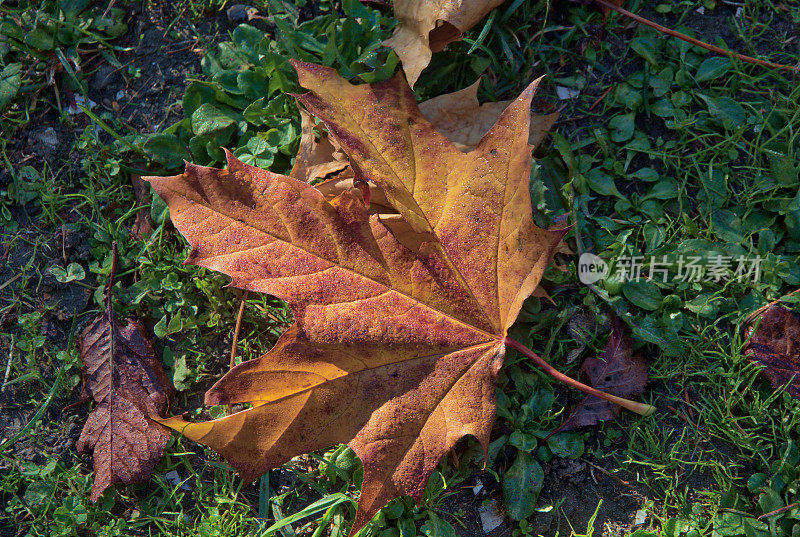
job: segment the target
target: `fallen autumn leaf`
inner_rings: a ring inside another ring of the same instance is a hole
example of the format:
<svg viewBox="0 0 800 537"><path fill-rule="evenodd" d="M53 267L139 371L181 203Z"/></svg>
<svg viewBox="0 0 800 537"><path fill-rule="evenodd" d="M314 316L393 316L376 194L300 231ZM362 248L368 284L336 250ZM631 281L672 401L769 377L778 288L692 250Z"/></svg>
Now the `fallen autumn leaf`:
<svg viewBox="0 0 800 537"><path fill-rule="evenodd" d="M171 435L168 429L151 419L155 416L166 416L172 397L172 388L141 325L133 320L122 326L114 316L111 304L110 291L113 281L113 268L112 277L106 289L106 311L92 322L81 334L79 340L80 355L84 365L84 384L83 397L94 399L97 404L89 416L77 444L78 452L93 449L94 467L94 481L90 499L96 502L105 489L117 483L127 484L144 482L149 479Z"/></svg>
<svg viewBox="0 0 800 537"><path fill-rule="evenodd" d="M423 117L432 124L435 129L446 136L462 152L470 152L488 131L512 101L486 102L480 105L477 98L479 80L466 88L430 99L419 104L419 109ZM341 145L336 139L315 126L313 118L308 112L300 108L303 132L295 164L290 174L293 178L310 182L319 178L334 174L330 179L317 185L328 197L334 197L344 189L353 188L354 173L349 167L347 156L341 152ZM536 148L554 124L559 114L555 112L547 115L531 115L530 132L528 142ZM378 209L370 211L376 213L394 213L394 209L386 207L383 201L385 197L378 188L372 188L372 203L378 203ZM562 242L559 247L573 254Z"/></svg>
<svg viewBox="0 0 800 537"><path fill-rule="evenodd" d="M471 151L495 123L501 114L512 101L503 101L478 103L477 94L480 79L465 89L439 96L423 102L419 105L422 115L433 124L435 128L453 142L461 151ZM531 115L528 143L535 147L539 145L558 118L558 112L545 115Z"/></svg>
<svg viewBox="0 0 800 537"><path fill-rule="evenodd" d="M772 304L761 315L756 328L749 331L750 340L745 350L745 356L750 360L763 366L761 373L769 380L773 387L785 389L792 397L800 398L800 316L786 308L777 304Z"/></svg>
<svg viewBox="0 0 800 537"><path fill-rule="evenodd" d="M234 367L206 393L206 405L251 403L253 407L215 421L192 424L177 416L161 422L220 452L247 482L297 455L346 442L364 463L364 480L353 532L362 527L388 500L404 494L419 499L438 460L463 436L471 433L487 448L495 410L495 382L507 344L519 349L559 379L579 386L506 335L524 301L536 287L565 231L539 229L532 221L529 187L531 148L528 142L531 99L538 80L511 103L472 152L463 153L423 117L402 74L378 84L353 86L329 68L294 61L301 85L311 92L297 97L335 136L359 176L373 180L399 215L389 218L368 212L359 190L345 190L330 200L308 183L243 164L229 153L226 171L189 164L181 176L147 178L169 206L173 223L193 247L187 262L229 274L235 287L273 295L290 303L296 322L266 355ZM611 397L636 411L647 414L652 408Z"/></svg>
<svg viewBox="0 0 800 537"><path fill-rule="evenodd" d="M633 354L633 341L627 334L623 323L615 314L612 320L611 335L601 355L597 358L586 358L581 367L581 373L587 377L590 385L605 392L624 398L637 398L643 392L648 380L648 362L641 354ZM620 414L619 406L594 396L588 395L578 405L562 426L560 430L570 430L575 428L594 425L614 418Z"/></svg>
<svg viewBox="0 0 800 537"><path fill-rule="evenodd" d="M503 2L503 0L443 0L434 2L422 0L395 0L393 3L394 13L400 24L391 38L383 43L394 49L402 63L409 85L413 87L422 71L430 62L433 53L441 51L448 44L461 39L461 35L479 21L488 13Z"/></svg>

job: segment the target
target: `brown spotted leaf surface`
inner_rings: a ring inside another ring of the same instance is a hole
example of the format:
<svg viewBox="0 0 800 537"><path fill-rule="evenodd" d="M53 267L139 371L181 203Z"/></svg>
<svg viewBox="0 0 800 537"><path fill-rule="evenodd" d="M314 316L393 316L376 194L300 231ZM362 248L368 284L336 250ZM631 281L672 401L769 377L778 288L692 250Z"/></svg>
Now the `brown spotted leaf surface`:
<svg viewBox="0 0 800 537"><path fill-rule="evenodd" d="M768 379L774 388L784 388L792 397L800 398L800 316L784 307L773 303L762 314L756 328L751 330L750 339L745 354L750 360L763 366L761 373Z"/></svg>
<svg viewBox="0 0 800 537"><path fill-rule="evenodd" d="M494 124L511 101L503 101L479 103L477 93L480 80L466 88L452 93L442 95L420 103L420 109L424 117L434 125L436 129L452 141L463 151L471 151ZM548 114L531 116L528 142L535 147L539 145L558 118L558 112Z"/></svg>
<svg viewBox="0 0 800 537"><path fill-rule="evenodd" d="M379 84L353 86L329 68L295 62L301 85L310 91L298 98L337 140L354 170L380 188L395 215L370 214L359 190L347 189L328 197L307 182L249 166L228 155L227 170L188 165L184 175L148 179L169 206L173 223L193 247L188 262L230 275L233 286L278 297L290 303L296 322L266 355L234 367L206 393L206 404L251 403L254 407L214 421L190 424L177 416L163 422L221 453L247 482L298 455L344 442L353 448L364 464L364 480L353 531L360 529L389 499L406 494L419 500L428 478L442 456L464 435L474 435L487 447L495 411L495 380L505 352L504 338L526 297L535 289L564 231L538 229L532 221L529 188L531 148L528 142L530 105L535 83L512 102L473 151L464 154L423 117L402 74Z"/></svg>
<svg viewBox="0 0 800 537"><path fill-rule="evenodd" d="M504 101L479 103L477 93L480 79L473 84L461 90L432 98L419 104L420 113L438 131L446 136L462 152L470 152L489 130L512 101ZM320 130L308 112L301 108L302 134L296 162L289 176L309 181L334 174L321 189L326 192L340 192L342 188L352 188L353 171L349 167L349 162L338 141ZM539 145L558 118L558 112L531 116L528 142L535 147ZM380 203L383 193L373 192L372 201Z"/></svg>
<svg viewBox="0 0 800 537"><path fill-rule="evenodd" d="M441 51L448 44L461 39L462 34L477 23L493 9L503 3L503 0L393 0L394 15L400 22L392 37L383 43L394 49L402 63L409 84L413 87L421 73L430 62L433 53Z"/></svg>
<svg viewBox="0 0 800 537"><path fill-rule="evenodd" d="M105 489L117 483L127 484L144 482L149 479L171 435L170 430L150 418L167 415L173 392L150 342L145 336L143 326L130 320L124 325L114 318L110 309L94 320L82 333L79 340L80 353L84 366L84 392L96 401L96 405L87 420L77 444L78 451L93 451L94 465L94 482L90 498L96 502Z"/></svg>
<svg viewBox="0 0 800 537"><path fill-rule="evenodd" d="M610 394L627 399L637 399L643 392L648 380L648 362L642 355L633 353L633 341L627 334L623 322L615 315L612 320L612 331L608 342L600 356L596 358L586 358L581 367L581 374L587 378L591 386ZM621 410L619 406L594 396L587 396L578 405L562 426L561 430L570 430L575 428L594 425L617 417Z"/></svg>

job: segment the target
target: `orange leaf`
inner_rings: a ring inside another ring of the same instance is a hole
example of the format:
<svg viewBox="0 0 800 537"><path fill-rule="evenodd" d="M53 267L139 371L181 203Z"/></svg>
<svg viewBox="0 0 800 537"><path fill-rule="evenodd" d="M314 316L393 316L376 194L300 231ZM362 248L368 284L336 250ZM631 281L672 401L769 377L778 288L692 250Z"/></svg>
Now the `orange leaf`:
<svg viewBox="0 0 800 537"><path fill-rule="evenodd" d="M346 156L341 151L336 141L322 134L317 127L312 116L300 107L301 125L301 138L299 150L293 167L290 173L291 177L310 182L315 179L323 177L346 168L349 164Z"/></svg>
<svg viewBox="0 0 800 537"><path fill-rule="evenodd" d="M480 80L461 90L433 98L420 104L420 109L424 117L433 124L435 128L453 142L463 151L469 151L473 149L512 101L487 102L480 105L476 96ZM547 115L535 115L531 116L528 142L535 147L539 145L560 115L555 112Z"/></svg>
<svg viewBox="0 0 800 537"><path fill-rule="evenodd" d="M252 408L215 421L191 424L175 417L163 422L223 454L247 482L298 454L348 442L364 463L364 481L353 531L357 531L389 500L399 495L421 496L428 478L440 459L463 435L472 434L487 447L495 409L495 380L505 352L505 337L525 298L534 290L564 232L539 229L533 224L528 184L531 161L528 128L534 83L510 105L474 150L465 155L423 118L402 75L378 84L353 86L328 68L295 62L301 85L311 91L298 99L323 122L347 154L355 171L379 186L400 216L370 215L359 191L343 191L331 200L305 182L245 165L229 154L226 171L190 165L182 176L148 179L170 207L171 220L193 247L188 262L229 274L235 287L271 294L290 303L296 322L264 357L234 367L206 395L206 404L253 403Z"/></svg>
<svg viewBox="0 0 800 537"><path fill-rule="evenodd" d="M441 51L449 43L460 40L462 33L472 27L494 8L501 4L504 0L440 0L435 2L427 0L395 0L393 4L395 17L399 20L400 24L392 37L383 43L394 49L401 61L409 84L413 87L422 71L430 62L433 53Z"/></svg>
<svg viewBox="0 0 800 537"><path fill-rule="evenodd" d="M463 152L470 152L494 124L502 113L512 101L487 102L480 105L477 98L479 80L470 86L461 90L433 98L418 104L423 117L431 123L436 130L443 134ZM349 169L349 162L340 150L341 146L336 140L326 134L317 132L319 139L314 134L317 130L311 117L304 109L299 108L304 128L296 161L290 176L298 179L310 181L339 171L324 188L326 192L341 192L333 186L352 188L352 181L348 184L343 181L353 179L353 171ZM528 142L535 147L539 145L560 115L555 112L547 115L532 115ZM381 199L382 194L373 192L373 202L376 198Z"/></svg>

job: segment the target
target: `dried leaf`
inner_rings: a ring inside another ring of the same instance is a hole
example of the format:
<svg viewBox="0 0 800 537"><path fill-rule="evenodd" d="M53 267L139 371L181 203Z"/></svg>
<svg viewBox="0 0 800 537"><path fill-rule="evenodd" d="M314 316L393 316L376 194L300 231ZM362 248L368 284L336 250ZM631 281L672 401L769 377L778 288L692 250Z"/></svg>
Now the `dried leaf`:
<svg viewBox="0 0 800 537"><path fill-rule="evenodd" d="M206 405L251 402L254 407L215 421L191 424L176 416L163 422L222 453L247 483L296 455L347 442L364 463L364 480L353 532L362 527L388 500L403 494L419 499L438 460L464 435L473 434L487 448L495 410L495 380L505 352L504 338L526 298L536 287L563 233L534 226L529 193L531 149L527 142L531 100L536 82L509 106L475 150L465 155L423 118L402 75L374 85L353 86L329 68L295 62L301 85L311 91L298 99L323 122L349 157L353 169L379 186L400 216L370 215L359 192L343 191L330 201L309 184L244 164L229 154L226 171L190 165L182 176L149 179L160 196L169 204L172 221L192 246L188 262L229 274L235 287L270 294L289 302L296 322L264 357L237 365L206 393Z"/></svg>
<svg viewBox="0 0 800 537"><path fill-rule="evenodd" d="M131 231L134 236L140 240L145 240L149 238L152 233L153 229L151 224L149 211L140 209L136 214L134 224ZM132 174L130 176L137 204L140 208L150 204L150 190L148 185L144 182L140 176Z"/></svg>
<svg viewBox="0 0 800 537"><path fill-rule="evenodd" d="M348 167L339 174L332 178L317 184L316 187L328 201L331 201L344 192L356 191L360 190L354 184L354 179L352 169ZM397 214L397 211L392 206L381 189L373 183L370 183L370 201L369 212L372 214Z"/></svg>
<svg viewBox="0 0 800 537"><path fill-rule="evenodd" d="M488 13L503 2L503 0L441 0L436 2L423 0L395 0L393 4L395 17L401 22L392 37L383 43L395 50L402 63L409 85L413 87L422 71L430 62L433 53L441 51L448 44L461 39L462 34L477 23Z"/></svg>
<svg viewBox="0 0 800 537"><path fill-rule="evenodd" d="M643 392L648 380L648 365L646 359L639 354L633 355L633 342L626 333L624 325L618 317L614 316L610 338L600 358L587 358L582 365L581 373L587 376L592 387L626 399L637 398ZM593 396L587 396L579 404L574 411L567 419L561 429L568 430L592 425L615 418L620 412L620 407Z"/></svg>
<svg viewBox="0 0 800 537"><path fill-rule="evenodd" d="M478 80L473 85L459 91L434 98L419 104L422 116L432 124L436 130L445 135L460 151L469 152L474 148L512 101L492 102L479 105L477 98ZM330 199L342 192L353 188L354 171L349 168L349 160L340 150L339 143L329 138L326 133L318 133L318 142L311 129L315 123L306 111L301 108L304 128L297 159L290 176L309 181L339 171L334 177L316 186ZM544 116L532 115L528 142L535 147L539 144L558 118L558 112ZM372 183L371 205L369 210L374 214L395 212L393 208L387 206L388 202L380 189ZM556 252L574 254L563 241ZM316 163L313 167L307 163Z"/></svg>
<svg viewBox="0 0 800 537"><path fill-rule="evenodd" d="M290 173L291 177L310 182L315 179L320 178L341 170L349 166L349 161L337 142L322 132L315 123L313 116L300 107L301 123L301 138L299 150L293 167Z"/></svg>
<svg viewBox="0 0 800 537"><path fill-rule="evenodd" d="M169 430L151 419L156 416L166 416L171 402L173 392L142 326L132 320L122 327L108 307L106 312L97 318L82 332L79 342L81 356L84 366L84 389L97 403L86 423L77 444L78 451L87 451L93 448L94 468L94 482L90 498L95 503L105 489L117 483L127 484L144 482L149 479L171 435Z"/></svg>
<svg viewBox="0 0 800 537"><path fill-rule="evenodd" d="M470 86L459 91L439 96L419 104L423 116L434 125L437 130L446 136L460 149L465 152L473 149L496 121L511 101L487 102L480 105L477 98L479 80ZM558 118L558 112L552 114L531 116L529 143L535 147L539 145Z"/></svg>
<svg viewBox="0 0 800 537"><path fill-rule="evenodd" d="M764 311L756 328L750 331L750 340L744 354L748 359L763 366L762 373L770 382L774 388L785 388L792 397L800 398L800 316L784 307L774 303Z"/></svg>

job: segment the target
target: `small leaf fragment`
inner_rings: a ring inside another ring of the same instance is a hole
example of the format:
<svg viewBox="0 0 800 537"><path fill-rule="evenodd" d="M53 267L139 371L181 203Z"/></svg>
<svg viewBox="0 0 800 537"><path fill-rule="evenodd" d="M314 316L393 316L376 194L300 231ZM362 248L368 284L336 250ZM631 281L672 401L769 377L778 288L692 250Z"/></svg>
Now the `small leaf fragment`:
<svg viewBox="0 0 800 537"><path fill-rule="evenodd" d="M452 93L441 95L420 103L419 107L422 114L435 128L453 142L461 150L465 152L471 151L488 131L512 101L487 102L479 104L477 94L480 79L466 88ZM558 112L544 115L531 115L529 143L537 148L559 116Z"/></svg>
<svg viewBox="0 0 800 537"><path fill-rule="evenodd" d="M320 178L341 170L349 166L349 162L346 156L341 150L340 146L333 138L322 133L320 128L315 123L312 115L300 107L301 125L301 141L295 163L290 173L290 177L310 182L315 179Z"/></svg>

